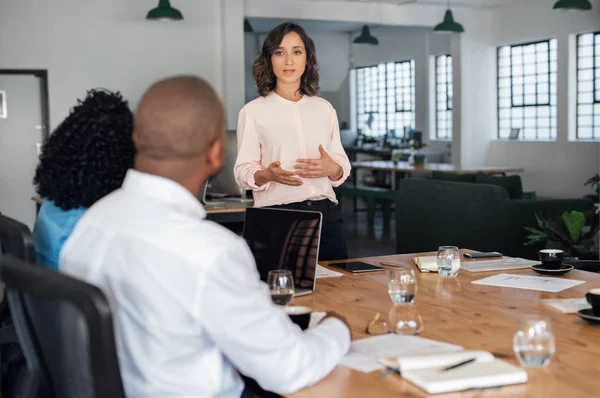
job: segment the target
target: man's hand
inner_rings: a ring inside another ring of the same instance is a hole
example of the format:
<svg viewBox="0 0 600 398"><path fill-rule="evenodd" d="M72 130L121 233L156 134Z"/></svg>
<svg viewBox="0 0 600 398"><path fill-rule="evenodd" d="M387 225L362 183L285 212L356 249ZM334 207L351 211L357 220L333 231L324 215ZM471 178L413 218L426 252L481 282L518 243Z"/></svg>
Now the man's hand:
<svg viewBox="0 0 600 398"><path fill-rule="evenodd" d="M352 335L350 326L346 318L338 313L333 311L328 311L324 317L323 317L319 323L321 323L325 321L325 319L330 318L336 318L343 322L346 326L347 327L350 334L350 338L352 341Z"/></svg>
<svg viewBox="0 0 600 398"><path fill-rule="evenodd" d="M341 178L343 174L343 170L341 166L333 160L323 148L320 144L319 149L321 156L319 159L297 159L297 163L294 167L300 177L307 178L315 178L328 177L330 180L335 181Z"/></svg>
<svg viewBox="0 0 600 398"><path fill-rule="evenodd" d="M278 161L272 163L266 168L262 170L255 172L254 177L256 185L261 186L271 181L286 185L295 186L300 186L304 183L298 178L297 178L295 173L287 171L281 168L281 163Z"/></svg>

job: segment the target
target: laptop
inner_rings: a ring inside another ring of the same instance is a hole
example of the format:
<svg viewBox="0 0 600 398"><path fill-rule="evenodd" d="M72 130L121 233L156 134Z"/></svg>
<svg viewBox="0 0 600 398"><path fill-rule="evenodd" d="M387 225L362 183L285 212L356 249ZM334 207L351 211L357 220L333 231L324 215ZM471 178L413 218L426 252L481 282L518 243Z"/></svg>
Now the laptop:
<svg viewBox="0 0 600 398"><path fill-rule="evenodd" d="M279 269L291 270L295 284L295 296L300 296L312 293L315 287L315 279L321 232L322 216L320 212L264 208L253 208L246 208L243 237L252 251L261 280L266 283L269 271Z"/></svg>

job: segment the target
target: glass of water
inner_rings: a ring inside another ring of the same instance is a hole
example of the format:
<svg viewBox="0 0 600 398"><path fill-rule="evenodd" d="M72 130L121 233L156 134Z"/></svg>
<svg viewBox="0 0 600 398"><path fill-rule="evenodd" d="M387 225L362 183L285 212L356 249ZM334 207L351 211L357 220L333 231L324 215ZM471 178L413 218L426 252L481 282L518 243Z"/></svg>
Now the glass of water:
<svg viewBox="0 0 600 398"><path fill-rule="evenodd" d="M460 256L459 249L455 246L439 246L437 254L437 262L438 272L441 277L455 277L457 276L461 266L460 263Z"/></svg>
<svg viewBox="0 0 600 398"><path fill-rule="evenodd" d="M555 352L555 341L550 320L548 318L536 317L527 317L520 320L517 332L513 335L513 350L520 363L524 366L536 368L542 368L547 366L550 362Z"/></svg>
<svg viewBox="0 0 600 398"><path fill-rule="evenodd" d="M390 270L388 284L388 292L392 301L397 304L410 304L414 302L417 291L417 282L415 274L412 268L404 267L401 267Z"/></svg>
<svg viewBox="0 0 600 398"><path fill-rule="evenodd" d="M388 317L389 321L389 325L391 332L402 335L414 335L419 334L424 330L424 326L422 318L418 313L414 307L410 307L399 305L394 305L389 312Z"/></svg>
<svg viewBox="0 0 600 398"><path fill-rule="evenodd" d="M288 270L273 270L268 273L267 283L268 283L272 300L277 305L286 306L290 304L294 296L294 283L292 273Z"/></svg>

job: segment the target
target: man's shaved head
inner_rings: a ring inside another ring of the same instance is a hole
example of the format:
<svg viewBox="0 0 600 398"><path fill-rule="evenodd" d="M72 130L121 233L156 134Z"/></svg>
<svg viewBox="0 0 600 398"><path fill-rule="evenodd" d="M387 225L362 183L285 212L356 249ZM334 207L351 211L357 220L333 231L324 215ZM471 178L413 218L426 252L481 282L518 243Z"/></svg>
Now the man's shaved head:
<svg viewBox="0 0 600 398"><path fill-rule="evenodd" d="M139 155L159 160L181 160L200 157L209 150L211 143L220 138L225 132L224 108L222 102L209 84L201 78L190 76L180 76L165 79L154 84L144 95L140 103L135 117L134 130L134 141Z"/></svg>

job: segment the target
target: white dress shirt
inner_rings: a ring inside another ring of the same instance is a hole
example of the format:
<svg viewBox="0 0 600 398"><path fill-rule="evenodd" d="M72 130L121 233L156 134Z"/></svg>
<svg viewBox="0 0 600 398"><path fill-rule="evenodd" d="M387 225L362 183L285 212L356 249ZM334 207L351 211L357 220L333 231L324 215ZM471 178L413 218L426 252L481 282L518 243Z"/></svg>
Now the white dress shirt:
<svg viewBox="0 0 600 398"><path fill-rule="evenodd" d="M234 169L236 181L241 187L253 190L254 206L259 207L278 205L309 200L319 200L326 199L338 203L332 187L338 186L346 180L351 170L351 165L342 145L336 112L329 102L319 97L305 95L297 102L290 101L272 92L265 97L260 97L246 104L239 114L237 131L238 153ZM280 161L282 169L295 172L294 167L298 158L320 159L319 145L321 145L331 158L343 168L343 176L334 182L327 177L317 178L300 178L304 184L300 186L292 186L273 182L269 182L259 187L255 182L254 175L257 171L264 169L273 162Z"/></svg>
<svg viewBox="0 0 600 398"><path fill-rule="evenodd" d="M168 179L130 170L121 188L96 203L82 217L62 249L59 262L60 270L100 287L108 298L113 314L120 367L126 393L132 397L239 397L244 385L236 371L255 379L264 389L280 393L292 392L317 381L329 373L348 350L350 341L349 332L340 320L332 318L305 332L291 322L283 310L272 303L267 286L261 282L251 253L243 240L218 224L205 220L205 211L197 199L182 186Z"/></svg>

